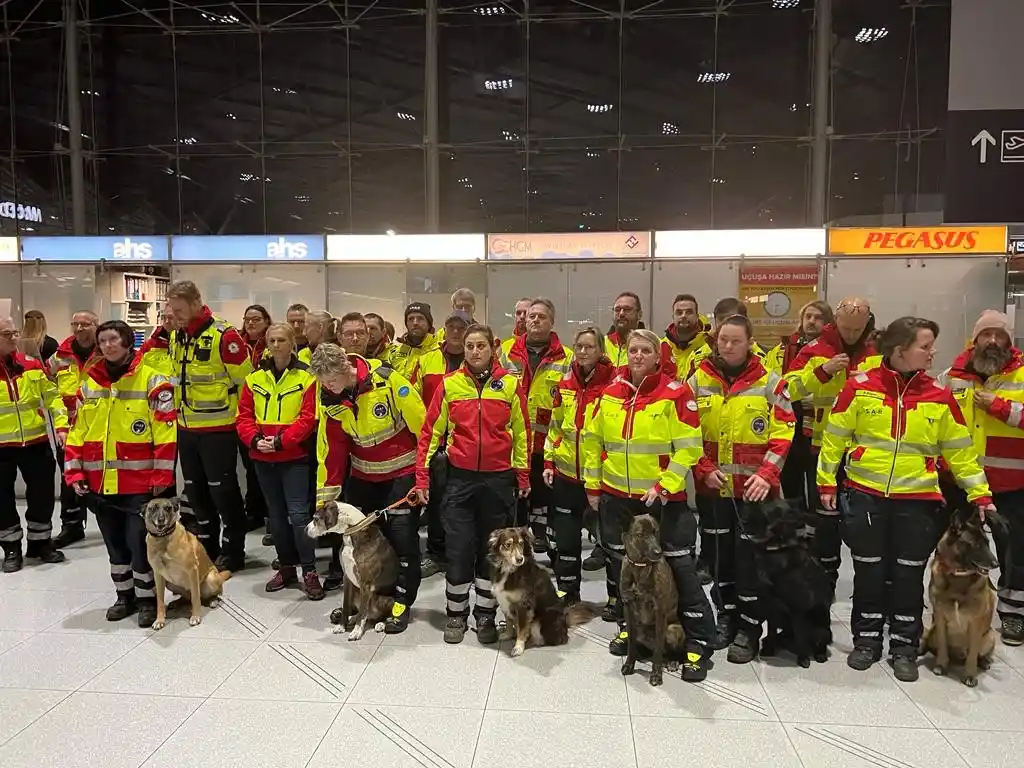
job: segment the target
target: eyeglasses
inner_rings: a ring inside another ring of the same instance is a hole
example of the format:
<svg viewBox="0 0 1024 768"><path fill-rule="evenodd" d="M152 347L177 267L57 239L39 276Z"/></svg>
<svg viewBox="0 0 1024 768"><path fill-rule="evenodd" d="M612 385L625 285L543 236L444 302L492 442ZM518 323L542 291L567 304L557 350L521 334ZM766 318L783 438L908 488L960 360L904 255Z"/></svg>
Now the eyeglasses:
<svg viewBox="0 0 1024 768"><path fill-rule="evenodd" d="M96 324L90 321L80 322L76 322L72 321L70 325L72 329L84 329L92 327Z"/></svg>
<svg viewBox="0 0 1024 768"><path fill-rule="evenodd" d="M264 318L261 316L254 316L250 317L244 317L244 324L256 324L264 321Z"/></svg>
<svg viewBox="0 0 1024 768"><path fill-rule="evenodd" d="M0 339L10 340L16 338L20 337L20 331L16 330L10 330L6 331L0 331Z"/></svg>
<svg viewBox="0 0 1024 768"><path fill-rule="evenodd" d="M363 337L368 335L368 332L365 330L356 330L354 331L344 331L340 333L340 337L351 339Z"/></svg>

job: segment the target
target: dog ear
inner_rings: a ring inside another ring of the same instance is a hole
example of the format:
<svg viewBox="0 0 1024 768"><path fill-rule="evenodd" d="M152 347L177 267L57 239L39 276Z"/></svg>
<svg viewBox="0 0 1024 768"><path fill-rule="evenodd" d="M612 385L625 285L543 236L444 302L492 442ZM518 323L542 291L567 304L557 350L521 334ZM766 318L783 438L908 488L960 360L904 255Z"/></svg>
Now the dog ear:
<svg viewBox="0 0 1024 768"><path fill-rule="evenodd" d="M180 496L173 496L169 501L174 514L177 516L180 516L181 504L182 504Z"/></svg>
<svg viewBox="0 0 1024 768"><path fill-rule="evenodd" d="M502 529L495 529L490 535L488 541L488 548L491 549L497 548L496 547L500 538Z"/></svg>
<svg viewBox="0 0 1024 768"><path fill-rule="evenodd" d="M520 529L523 533L523 537L526 541L531 549L535 542L536 538L532 530L529 526L525 526Z"/></svg>

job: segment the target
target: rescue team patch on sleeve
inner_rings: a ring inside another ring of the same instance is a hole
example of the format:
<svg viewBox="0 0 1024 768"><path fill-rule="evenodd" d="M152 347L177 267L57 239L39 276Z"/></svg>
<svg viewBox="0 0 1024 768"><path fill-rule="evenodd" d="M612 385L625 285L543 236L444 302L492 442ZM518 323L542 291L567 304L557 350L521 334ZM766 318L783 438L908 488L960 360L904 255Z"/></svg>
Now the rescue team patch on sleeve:
<svg viewBox="0 0 1024 768"><path fill-rule="evenodd" d="M759 435L763 435L767 429L767 421L763 416L758 416L753 419L751 423L751 429L754 434Z"/></svg>
<svg viewBox="0 0 1024 768"><path fill-rule="evenodd" d="M397 394L401 397L407 397L410 393L410 387L403 385L398 390Z"/></svg>
<svg viewBox="0 0 1024 768"><path fill-rule="evenodd" d="M130 428L133 434L137 435L141 435L145 433L147 426L146 422L142 420L136 420L132 423Z"/></svg>
<svg viewBox="0 0 1024 768"><path fill-rule="evenodd" d="M388 414L388 408L386 404L382 403L378 403L374 405L372 412L374 416L378 418L385 418Z"/></svg>
<svg viewBox="0 0 1024 768"><path fill-rule="evenodd" d="M236 354L239 352L240 348L238 344L234 342L228 344L228 349L231 354Z"/></svg>
<svg viewBox="0 0 1024 768"><path fill-rule="evenodd" d="M163 390L156 396L160 402L166 402L173 401L173 392L170 390Z"/></svg>
<svg viewBox="0 0 1024 768"><path fill-rule="evenodd" d="M698 405L696 400L691 399L687 401L687 408L692 411L698 411Z"/></svg>
<svg viewBox="0 0 1024 768"><path fill-rule="evenodd" d="M490 382L489 386L491 390L496 392L504 390L504 381L499 379L495 379Z"/></svg>

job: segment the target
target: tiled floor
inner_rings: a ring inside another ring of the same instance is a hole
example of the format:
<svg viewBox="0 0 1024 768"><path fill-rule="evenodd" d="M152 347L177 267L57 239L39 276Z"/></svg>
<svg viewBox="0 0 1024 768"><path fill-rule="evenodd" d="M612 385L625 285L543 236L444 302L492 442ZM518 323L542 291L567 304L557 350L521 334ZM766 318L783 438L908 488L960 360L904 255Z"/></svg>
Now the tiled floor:
<svg viewBox="0 0 1024 768"><path fill-rule="evenodd" d="M598 620L579 630L565 648L531 650L514 660L507 650L480 647L472 636L455 648L441 643L443 581L437 576L424 583L412 626L403 636L385 638L372 632L356 643L331 633L326 617L339 597L312 604L291 590L269 596L262 590L272 553L251 537L252 568L229 581L223 606L208 612L198 628L177 617L160 634L138 628L132 621L109 625L102 614L112 598L104 549L93 528L87 541L68 550L69 562L55 566L30 566L17 575L0 575L0 751L3 767L171 768L232 767L323 768L341 764L386 768L489 768L494 765L653 768L679 764L789 768L994 768L1016 765L1024 749L1024 651L998 647L999 659L975 690L925 672L918 684L898 684L885 664L859 674L846 668L850 583L846 573L835 612L837 641L833 660L805 671L786 661L734 666L720 655L708 682L691 686L670 675L662 688L650 688L643 673L624 680L605 646L614 628ZM586 586L589 599L601 600L604 581L591 573Z"/></svg>

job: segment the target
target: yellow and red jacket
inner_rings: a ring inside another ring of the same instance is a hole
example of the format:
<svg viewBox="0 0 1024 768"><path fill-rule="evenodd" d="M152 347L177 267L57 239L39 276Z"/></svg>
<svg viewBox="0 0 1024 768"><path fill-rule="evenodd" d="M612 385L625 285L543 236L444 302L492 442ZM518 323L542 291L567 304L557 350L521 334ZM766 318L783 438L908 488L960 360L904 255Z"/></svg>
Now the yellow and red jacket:
<svg viewBox="0 0 1024 768"><path fill-rule="evenodd" d="M783 376L789 369L799 353L810 341L797 332L782 338L780 343L766 353L763 363L768 370ZM793 399L794 412L800 424L802 434L810 438L813 434L814 416L813 399L808 395L801 399Z"/></svg>
<svg viewBox="0 0 1024 768"><path fill-rule="evenodd" d="M67 412L56 386L47 376L43 363L15 351L11 356L5 359L0 358L0 447L18 447L48 441L47 423L45 413L49 411L55 431L66 435L69 426Z"/></svg>
<svg viewBox="0 0 1024 768"><path fill-rule="evenodd" d="M560 380L569 372L573 357L572 351L560 343L557 334L552 332L547 347L542 354L536 370L530 371L526 334L516 338L507 354L499 354L499 365L521 380L526 399L527 412L532 438L531 454L543 454L545 441L550 421L554 398Z"/></svg>
<svg viewBox="0 0 1024 768"><path fill-rule="evenodd" d="M802 348L796 355L785 374L792 400L804 401L805 412L809 409L812 415L812 447L817 450L822 442L822 434L827 424L833 404L851 375L876 369L881 365L882 358L871 340L864 341L850 358L849 366L830 377L823 367L830 359L845 352L844 343L834 324L827 324L819 337Z"/></svg>
<svg viewBox="0 0 1024 768"><path fill-rule="evenodd" d="M429 332L418 347L410 345L404 335L390 344L382 360L387 365L406 379L411 379L418 361L426 354L438 348L438 343L435 333Z"/></svg>
<svg viewBox="0 0 1024 768"><path fill-rule="evenodd" d="M663 372L669 377L679 381L684 381L695 370L694 357L699 350L703 355L708 348L708 334L704 331L699 331L687 342L680 342L675 324L671 324L666 330L661 343L661 363Z"/></svg>
<svg viewBox="0 0 1024 768"><path fill-rule="evenodd" d="M49 372L54 379L67 411L69 424L73 424L78 403L77 394L83 380L87 369L102 359L97 346L93 347L87 356L82 357L74 350L74 336L69 336L61 342L56 352L49 363Z"/></svg>
<svg viewBox="0 0 1024 768"><path fill-rule="evenodd" d="M660 370L644 379L638 387L632 385L628 368L622 368L599 397L582 439L584 482L588 495L607 493L623 497L640 498L653 487L665 500L686 500L686 474L696 465L702 454L702 441L696 400L689 386L669 378Z"/></svg>
<svg viewBox="0 0 1024 768"><path fill-rule="evenodd" d="M144 363L141 355L136 352L126 371L116 381L112 380L106 361L102 359L90 368L78 392L80 405L65 446L65 481L69 485L83 480L93 492L106 495L151 493L154 487L171 487L175 484L176 420L173 388L169 381Z"/></svg>
<svg viewBox="0 0 1024 768"><path fill-rule="evenodd" d="M687 381L687 386L695 393L703 441L703 455L694 470L694 477L699 492L729 498L742 498L747 480L754 475L761 477L775 488L779 487L782 468L791 445L795 427L795 417L785 383L777 373L767 370L759 358L752 353L745 368L730 385L709 357L699 364L696 371ZM705 481L708 475L719 469L727 478L725 485L718 491L707 488Z"/></svg>
<svg viewBox="0 0 1024 768"><path fill-rule="evenodd" d="M169 352L174 364L175 401L179 427L192 431L235 431L238 395L247 377L253 370L246 342L235 328L214 316L208 307L204 305L199 315L190 322L188 328L173 335L169 345Z"/></svg>
<svg viewBox="0 0 1024 768"><path fill-rule="evenodd" d="M991 490L995 493L1024 489L1024 354L1014 347L1012 357L1002 371L983 380L968 367L973 349L966 350L954 361L953 366L938 377L939 383L950 388L963 414ZM987 412L975 405L973 395L977 390L995 395L993 403Z"/></svg>
<svg viewBox="0 0 1024 768"><path fill-rule="evenodd" d="M174 383L174 364L170 356L169 349L170 333L160 325L141 347L140 352L144 363Z"/></svg>
<svg viewBox="0 0 1024 768"><path fill-rule="evenodd" d="M356 371L356 382L353 388L338 395L320 387L319 420L317 440L318 465L317 482L317 505L336 499L340 493L349 465L352 477L373 482L382 482L416 472L417 438L424 423L425 411L421 398L406 378L378 361L368 361L356 355L348 355Z"/></svg>
<svg viewBox="0 0 1024 768"><path fill-rule="evenodd" d="M254 341L247 336L243 336L248 349L250 363L254 371L259 367L262 361L270 357L270 352L266 344L266 338L265 333Z"/></svg>
<svg viewBox="0 0 1024 768"><path fill-rule="evenodd" d="M309 458L310 438L317 426L317 381L308 371L308 366L293 356L290 365L277 377L272 359L262 360L258 369L247 377L240 396L236 429L241 440L249 449L252 460L268 462L305 461ZM260 439L274 437L276 451L263 454L255 448Z"/></svg>
<svg viewBox="0 0 1024 768"><path fill-rule="evenodd" d="M625 340L614 327L605 335L605 346L604 353L611 363L616 369L628 365L628 348ZM642 322L638 327L643 328Z"/></svg>
<svg viewBox="0 0 1024 768"><path fill-rule="evenodd" d="M602 358L585 378L577 361L573 361L570 372L559 382L553 405L552 414L544 450L545 468L552 469L565 479L577 483L583 482L585 470L582 464L581 444L584 430L598 398L615 376L616 367Z"/></svg>
<svg viewBox="0 0 1024 768"><path fill-rule="evenodd" d="M482 381L475 377L464 364L456 371L445 376L431 403L419 437L416 486L424 489L430 486L429 469L431 461L444 441L450 466L463 470L481 472L500 472L512 469L516 471L518 487L529 488L528 452L529 428L523 393L519 379L493 360L489 377Z"/></svg>
<svg viewBox="0 0 1024 768"><path fill-rule="evenodd" d="M817 470L817 483L821 494L835 494L839 464L845 452L847 481L849 486L873 495L910 499L942 500L938 479L938 458L943 458L956 481L966 492L969 501L979 505L991 502L989 487L962 413L951 391L921 371L908 379L885 365L869 370L855 374L847 382L833 407L823 435Z"/></svg>
<svg viewBox="0 0 1024 768"><path fill-rule="evenodd" d="M411 382L420 394L425 406L429 408L434 396L444 377L458 369L461 364L455 365L447 352L445 342L439 348L425 354L418 361L415 369L411 378Z"/></svg>

